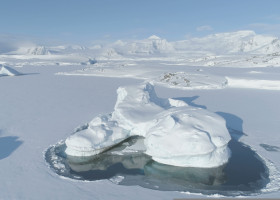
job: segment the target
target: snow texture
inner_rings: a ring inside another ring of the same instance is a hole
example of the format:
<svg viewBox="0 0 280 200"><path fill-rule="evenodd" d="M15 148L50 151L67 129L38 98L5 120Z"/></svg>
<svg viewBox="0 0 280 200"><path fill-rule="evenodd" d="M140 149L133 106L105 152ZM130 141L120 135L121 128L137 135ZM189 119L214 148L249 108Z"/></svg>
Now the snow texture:
<svg viewBox="0 0 280 200"><path fill-rule="evenodd" d="M67 148L66 153L72 156L90 156L98 154L126 139L131 136L143 136L146 149L146 154L150 155L154 160L165 164L177 166L210 168L219 166L225 164L228 160L230 156L230 151L227 146L230 136L226 127L224 119L215 114L203 109L193 107L180 100L170 99L161 99L157 97L152 84L148 83L140 86L133 86L121 87L117 90L118 96L114 111L109 115L98 116L91 121L86 129L77 132L73 135L66 139Z"/></svg>

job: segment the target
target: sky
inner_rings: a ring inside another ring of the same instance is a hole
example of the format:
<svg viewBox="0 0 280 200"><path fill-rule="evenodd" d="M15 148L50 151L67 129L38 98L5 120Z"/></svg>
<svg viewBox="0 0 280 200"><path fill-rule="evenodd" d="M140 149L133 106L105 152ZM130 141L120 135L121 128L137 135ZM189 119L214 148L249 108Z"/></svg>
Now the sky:
<svg viewBox="0 0 280 200"><path fill-rule="evenodd" d="M97 0L1 0L0 25L0 37L28 38L48 42L55 41L59 41L88 44L95 41L104 40L113 41L119 39L141 39L146 38L152 35L157 35L170 41L178 40L182 40L188 37L199 37L210 34L224 32L229 32L241 30L254 30L256 33L280 36L280 0Z"/></svg>

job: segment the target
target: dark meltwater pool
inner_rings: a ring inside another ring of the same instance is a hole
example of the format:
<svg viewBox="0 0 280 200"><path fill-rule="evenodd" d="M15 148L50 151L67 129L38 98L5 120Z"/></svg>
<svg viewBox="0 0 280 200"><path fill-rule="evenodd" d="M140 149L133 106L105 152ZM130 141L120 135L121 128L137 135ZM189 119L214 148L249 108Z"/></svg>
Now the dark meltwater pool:
<svg viewBox="0 0 280 200"><path fill-rule="evenodd" d="M248 147L241 143L233 139L229 142L229 147L232 151L232 155L228 163L217 168L200 168L178 167L161 164L152 160L151 158L140 151L124 150L130 146L144 139L137 137L132 137L111 149L99 155L90 158L72 157L67 156L64 152L66 147L63 142L51 147L46 151L45 158L51 169L59 175L79 180L95 181L96 180L108 179L117 184L124 185L138 185L142 187L158 190L169 191L180 191L197 192L205 194L219 194L227 196L248 195L259 193L260 189L264 188L269 181L268 170L261 158L253 151Z"/></svg>

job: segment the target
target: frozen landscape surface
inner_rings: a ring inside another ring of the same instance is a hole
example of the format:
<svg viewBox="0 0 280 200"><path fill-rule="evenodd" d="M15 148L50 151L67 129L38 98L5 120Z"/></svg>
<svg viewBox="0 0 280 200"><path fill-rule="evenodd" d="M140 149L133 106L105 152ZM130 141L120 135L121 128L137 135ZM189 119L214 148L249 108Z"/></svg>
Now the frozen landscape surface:
<svg viewBox="0 0 280 200"><path fill-rule="evenodd" d="M1 166L0 199L133 199L150 199L201 198L206 196L198 193L153 190L135 186L128 186L114 184L112 180L104 180L88 182L68 179L58 176L47 165L44 159L44 152L52 145L67 138L75 132L75 128L91 121L93 117L114 111L116 102L118 97L116 91L120 87L132 85L142 85L144 81L152 81L155 86L155 91L158 97L162 99L170 98L182 101L197 111L199 107L205 112L216 113L225 120L227 128L235 130L231 137L247 145L263 159L269 170L269 176L270 182L254 197L278 198L280 194L279 176L280 160L279 118L280 112L279 101L280 53L279 40L274 37L258 35L251 31L240 32L217 34L201 38L194 38L184 41L170 42L155 36L139 41L118 41L112 44L87 47L73 46L40 47L21 47L11 52L1 48L0 63L1 69L13 69L20 72L26 76L0 76L0 162ZM8 70L12 74L16 74L12 71Z"/></svg>

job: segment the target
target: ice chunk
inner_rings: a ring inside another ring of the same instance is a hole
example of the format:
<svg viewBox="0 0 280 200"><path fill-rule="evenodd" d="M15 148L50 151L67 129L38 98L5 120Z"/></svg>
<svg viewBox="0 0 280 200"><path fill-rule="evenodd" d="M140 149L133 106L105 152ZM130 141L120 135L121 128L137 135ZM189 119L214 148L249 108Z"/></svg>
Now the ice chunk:
<svg viewBox="0 0 280 200"><path fill-rule="evenodd" d="M166 164L180 166L197 167L201 167L205 166L210 167L215 167L226 163L230 155L230 152L227 147L227 144L229 140L228 132L222 119L204 109L193 109L193 107L187 107L181 110L177 109L172 109L172 115L165 115L148 133L145 140L147 151L146 153L152 156L155 161Z"/></svg>
<svg viewBox="0 0 280 200"><path fill-rule="evenodd" d="M0 64L0 76L12 76L21 75L21 73L10 67Z"/></svg>
<svg viewBox="0 0 280 200"><path fill-rule="evenodd" d="M85 129L77 132L73 135L66 139L67 148L66 153L72 156L90 156L98 154L129 137L134 136L144 136L145 153L151 156L155 161L170 165L188 167L216 167L225 164L228 160L230 156L230 151L227 146L230 136L226 127L224 119L216 114L203 109L191 106L182 101L173 99L162 99L157 97L152 84L148 83L140 86L133 86L121 87L117 90L118 98L114 110L111 114L97 117L93 119Z"/></svg>
<svg viewBox="0 0 280 200"><path fill-rule="evenodd" d="M118 125L117 121L110 120L110 116L99 116L95 118L89 123L88 127L84 129L77 132L71 136L67 138L65 142L67 147L66 154L74 156L90 156L98 154L119 143L125 138L129 137L129 131L125 130Z"/></svg>

